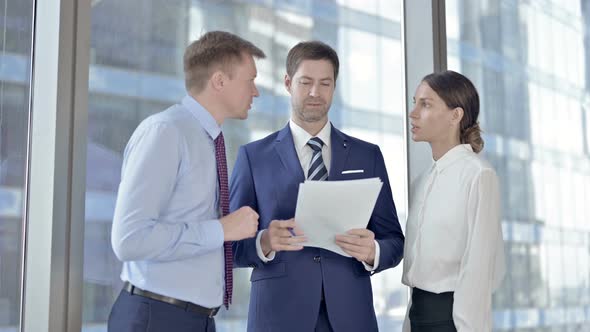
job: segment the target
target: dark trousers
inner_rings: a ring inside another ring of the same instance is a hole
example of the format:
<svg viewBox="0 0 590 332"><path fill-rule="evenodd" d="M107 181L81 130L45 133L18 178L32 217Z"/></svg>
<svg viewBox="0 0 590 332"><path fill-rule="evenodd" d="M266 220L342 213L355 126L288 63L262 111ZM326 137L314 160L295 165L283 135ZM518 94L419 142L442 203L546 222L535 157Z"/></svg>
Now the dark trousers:
<svg viewBox="0 0 590 332"><path fill-rule="evenodd" d="M446 292L438 294L425 291L417 288L412 288L412 304L410 308L409 317L412 332L457 332L454 324L452 315L453 305L453 292Z"/></svg>
<svg viewBox="0 0 590 332"><path fill-rule="evenodd" d="M215 332L215 323L214 319L202 314L191 312L170 304L137 295L132 295L125 291L121 291L110 313L108 324L108 332L167 332L171 331L180 332Z"/></svg>

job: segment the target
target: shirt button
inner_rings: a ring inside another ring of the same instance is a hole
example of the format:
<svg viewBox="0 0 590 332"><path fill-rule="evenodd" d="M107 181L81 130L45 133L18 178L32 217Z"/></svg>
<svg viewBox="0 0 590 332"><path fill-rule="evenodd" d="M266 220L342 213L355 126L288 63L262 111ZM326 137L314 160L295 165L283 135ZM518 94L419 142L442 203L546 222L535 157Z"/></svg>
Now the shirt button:
<svg viewBox="0 0 590 332"><path fill-rule="evenodd" d="M321 256L316 256L313 258L314 262L319 263L321 260Z"/></svg>

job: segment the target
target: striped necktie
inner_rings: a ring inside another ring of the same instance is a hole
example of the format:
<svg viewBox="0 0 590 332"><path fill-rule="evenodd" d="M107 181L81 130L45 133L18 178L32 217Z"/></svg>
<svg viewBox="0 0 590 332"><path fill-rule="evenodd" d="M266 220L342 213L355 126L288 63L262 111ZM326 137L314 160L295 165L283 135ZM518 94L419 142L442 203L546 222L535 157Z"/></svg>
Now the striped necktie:
<svg viewBox="0 0 590 332"><path fill-rule="evenodd" d="M313 152L312 158L309 166L307 180L320 181L326 180L328 176L328 172L323 160L321 151L324 143L319 137L314 137L309 140L307 144L312 148Z"/></svg>
<svg viewBox="0 0 590 332"><path fill-rule="evenodd" d="M229 200L228 177L226 156L224 138L221 132L214 141L215 143L215 152L219 185L219 193L220 197L219 204L222 216L229 214ZM227 309L232 300L233 282L233 267L232 242L224 242L225 270L225 290L223 300L223 304Z"/></svg>

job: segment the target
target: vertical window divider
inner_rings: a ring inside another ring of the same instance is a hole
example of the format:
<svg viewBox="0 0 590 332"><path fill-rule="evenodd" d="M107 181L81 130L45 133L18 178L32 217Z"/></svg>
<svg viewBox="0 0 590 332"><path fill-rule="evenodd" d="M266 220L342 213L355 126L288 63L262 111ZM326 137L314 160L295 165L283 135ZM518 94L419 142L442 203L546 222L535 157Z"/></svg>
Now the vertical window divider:
<svg viewBox="0 0 590 332"><path fill-rule="evenodd" d="M28 174L26 206L25 246L22 312L20 331L81 331L82 305L84 218L88 100L89 53L90 43L90 2L73 0L44 0L36 3L35 25L31 90L31 104L34 115L30 124L30 136L28 156Z"/></svg>

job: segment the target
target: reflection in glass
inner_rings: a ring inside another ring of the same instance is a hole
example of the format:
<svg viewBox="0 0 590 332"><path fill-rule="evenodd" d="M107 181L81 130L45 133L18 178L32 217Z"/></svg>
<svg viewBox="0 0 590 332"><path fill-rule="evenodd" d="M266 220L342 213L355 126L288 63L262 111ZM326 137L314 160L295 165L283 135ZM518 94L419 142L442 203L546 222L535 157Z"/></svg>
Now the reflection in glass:
<svg viewBox="0 0 590 332"><path fill-rule="evenodd" d="M483 131L486 144L483 156L494 163L502 184L504 231L507 251L508 275L494 299L494 321L496 331L590 331L589 246L588 210L590 169L588 118L588 105L590 45L588 37L590 30L590 3L586 1L482 1L446 0L448 69L459 71L473 79L480 92Z"/></svg>
<svg viewBox="0 0 590 332"><path fill-rule="evenodd" d="M30 67L32 55L31 44L32 38L33 0L11 1L0 1L0 170L0 330L15 331L19 327L20 307L20 294L22 287L21 276L22 260L22 239L24 192L26 173L28 126L30 114L29 108L30 92Z"/></svg>
<svg viewBox="0 0 590 332"><path fill-rule="evenodd" d="M331 119L334 125L353 135L380 145L385 158L400 219L405 221L405 166L403 133L400 25L401 1L374 0L369 7L358 1L256 1L134 0L122 1L102 0L93 2L92 16L88 138L83 320L85 331L103 331L113 302L121 287L119 276L121 265L112 252L110 241L111 222L120 174L123 150L131 134L141 120L179 101L184 94L182 58L185 46L205 31L220 29L237 33L263 49L269 58L258 62L258 76L256 80L261 96L256 99L247 121L229 121L223 126L230 172L239 146L282 128L290 117L290 101L284 86L285 58L289 49L301 40L319 39L333 46L341 57L341 72L331 112ZM397 331L405 313L406 295L397 270L393 269L374 277L374 294L379 323L383 330ZM222 310L217 320L218 331L245 331L250 286L248 269L237 269L234 278L234 303L230 311Z"/></svg>

